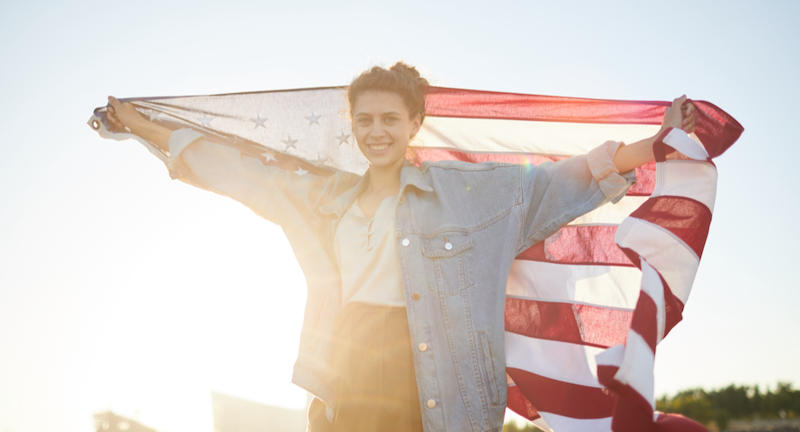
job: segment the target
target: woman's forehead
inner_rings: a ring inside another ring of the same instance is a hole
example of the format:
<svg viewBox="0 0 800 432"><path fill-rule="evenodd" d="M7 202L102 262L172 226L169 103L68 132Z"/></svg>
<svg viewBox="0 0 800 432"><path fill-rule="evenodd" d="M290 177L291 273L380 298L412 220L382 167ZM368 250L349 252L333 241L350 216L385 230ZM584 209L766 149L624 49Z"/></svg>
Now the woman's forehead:
<svg viewBox="0 0 800 432"><path fill-rule="evenodd" d="M354 109L354 115L380 115L392 113L404 115L408 115L408 111L401 96L395 93L383 91L375 91L371 90L364 92L357 98Z"/></svg>

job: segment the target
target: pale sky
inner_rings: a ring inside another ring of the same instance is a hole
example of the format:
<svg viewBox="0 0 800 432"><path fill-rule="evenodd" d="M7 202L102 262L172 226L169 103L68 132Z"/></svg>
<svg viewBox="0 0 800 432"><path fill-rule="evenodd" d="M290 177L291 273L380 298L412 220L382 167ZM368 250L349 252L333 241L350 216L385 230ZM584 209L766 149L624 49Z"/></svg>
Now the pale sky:
<svg viewBox="0 0 800 432"><path fill-rule="evenodd" d="M235 202L170 180L164 167L138 143L103 140L85 124L91 113L110 93L118 97L184 95L342 85L367 66L404 60L419 67L435 84L472 89L612 99L670 100L682 94L713 102L738 119L746 129L741 139L717 160L719 184L715 214L701 266L682 321L659 347L656 359L656 395L694 387L715 388L733 383L771 385L782 379L800 386L800 283L797 279L800 232L791 222L800 211L796 182L800 149L794 125L799 115L800 2L623 2L377 2L215 2L207 1L71 2L0 2L0 123L5 134L0 155L0 432L90 432L92 413L109 408L166 432L211 432L210 390L288 407L302 407L305 393L290 383L305 299L304 280L280 229Z"/></svg>

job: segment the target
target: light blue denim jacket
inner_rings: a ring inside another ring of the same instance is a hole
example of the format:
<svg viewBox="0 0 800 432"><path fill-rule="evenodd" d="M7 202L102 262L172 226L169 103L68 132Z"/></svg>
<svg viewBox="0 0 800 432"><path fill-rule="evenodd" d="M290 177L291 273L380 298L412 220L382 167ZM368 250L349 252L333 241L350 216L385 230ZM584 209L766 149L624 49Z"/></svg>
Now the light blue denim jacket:
<svg viewBox="0 0 800 432"><path fill-rule="evenodd" d="M396 242L406 303L424 431L501 431L507 399L504 344L504 313L506 284L513 261L518 254L557 231L563 225L605 203L619 201L635 181L634 172L618 174L611 160L621 143L607 142L587 154L537 166L500 163L426 162L419 167L407 163L401 170L401 186L396 215ZM283 227L308 282L308 297L298 359L292 381L323 400L331 412L337 401L327 377L332 352L331 337L333 323L342 306L340 279L333 246L334 233L342 216L368 184L368 177L340 171L329 177L293 173L240 154L237 150L205 141L200 133L186 129L174 132L170 140L171 155L168 165L173 177L236 199L263 217Z"/></svg>

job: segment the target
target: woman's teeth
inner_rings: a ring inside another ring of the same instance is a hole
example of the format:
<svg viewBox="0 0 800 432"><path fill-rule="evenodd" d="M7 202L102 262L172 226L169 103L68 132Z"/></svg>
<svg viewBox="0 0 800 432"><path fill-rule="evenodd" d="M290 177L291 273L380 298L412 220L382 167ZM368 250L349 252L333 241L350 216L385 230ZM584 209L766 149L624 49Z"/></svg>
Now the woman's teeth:
<svg viewBox="0 0 800 432"><path fill-rule="evenodd" d="M388 148L389 144L381 144L379 145L371 145L369 146L372 150L379 151L383 150L387 148Z"/></svg>

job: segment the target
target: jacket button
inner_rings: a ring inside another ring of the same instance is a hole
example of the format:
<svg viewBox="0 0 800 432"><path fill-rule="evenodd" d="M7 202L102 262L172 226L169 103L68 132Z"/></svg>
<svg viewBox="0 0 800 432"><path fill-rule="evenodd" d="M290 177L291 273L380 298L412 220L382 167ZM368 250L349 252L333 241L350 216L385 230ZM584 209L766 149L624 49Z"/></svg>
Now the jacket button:
<svg viewBox="0 0 800 432"><path fill-rule="evenodd" d="M445 249L449 251L452 250L453 246L450 242L447 242L445 245Z"/></svg>
<svg viewBox="0 0 800 432"><path fill-rule="evenodd" d="M402 240L402 245L405 247L409 246L410 242L410 240L406 238Z"/></svg>
<svg viewBox="0 0 800 432"><path fill-rule="evenodd" d="M430 410L431 409L435 408L436 404L436 402L432 399L431 399L427 401L427 406Z"/></svg>
<svg viewBox="0 0 800 432"><path fill-rule="evenodd" d="M418 346L419 351L424 352L427 350L427 345L424 343L420 343Z"/></svg>
<svg viewBox="0 0 800 432"><path fill-rule="evenodd" d="M418 292L414 292L413 294L412 292L412 299L415 300L415 301L420 299L420 294Z"/></svg>

